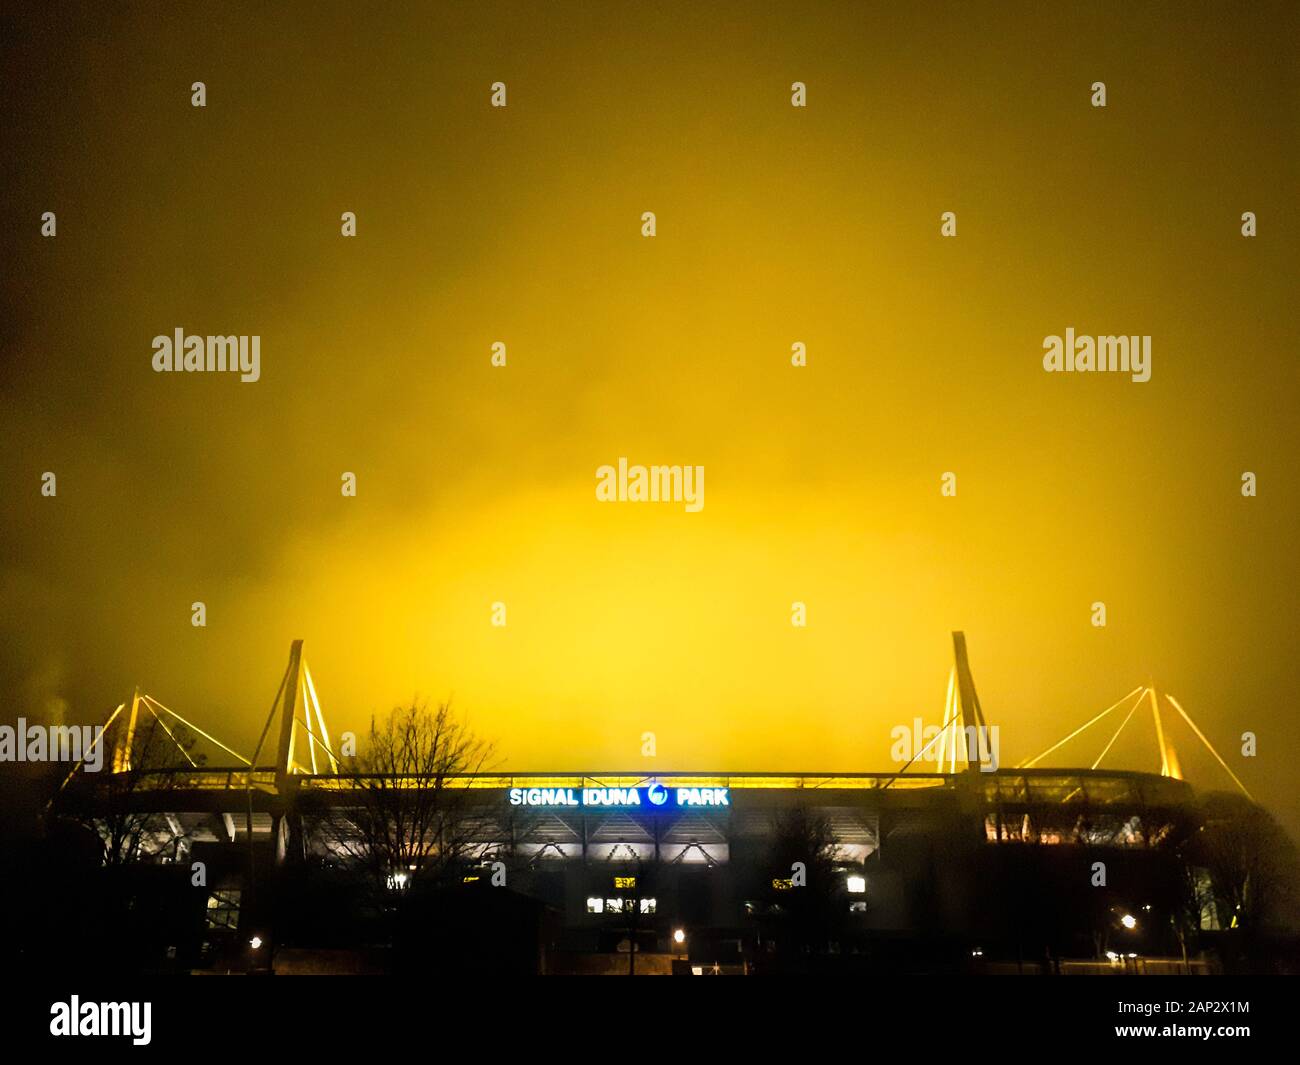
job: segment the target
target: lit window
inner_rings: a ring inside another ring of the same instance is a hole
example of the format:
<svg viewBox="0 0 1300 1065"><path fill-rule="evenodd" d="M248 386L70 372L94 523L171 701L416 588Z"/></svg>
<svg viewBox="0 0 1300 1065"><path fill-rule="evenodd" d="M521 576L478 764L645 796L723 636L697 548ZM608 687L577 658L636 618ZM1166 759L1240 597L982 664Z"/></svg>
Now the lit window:
<svg viewBox="0 0 1300 1065"><path fill-rule="evenodd" d="M240 889L214 891L207 900L206 924L208 928L237 928L240 900Z"/></svg>
<svg viewBox="0 0 1300 1065"><path fill-rule="evenodd" d="M865 913L867 910L867 904L863 901L852 901L849 905L849 911L856 913Z"/></svg>
<svg viewBox="0 0 1300 1065"><path fill-rule="evenodd" d="M863 894L866 890L866 881L864 877L859 875L850 875L847 879L846 883L848 892L855 894Z"/></svg>
<svg viewBox="0 0 1300 1065"><path fill-rule="evenodd" d="M631 899L626 900L618 898L606 898L604 901L606 912L613 913L623 912L625 909L630 912L632 903Z"/></svg>
<svg viewBox="0 0 1300 1065"><path fill-rule="evenodd" d="M640 901L640 913L645 914L655 914L658 901L654 898L642 898Z"/></svg>
<svg viewBox="0 0 1300 1065"><path fill-rule="evenodd" d="M604 910L604 901L600 898L590 896L587 900L587 913L602 913Z"/></svg>

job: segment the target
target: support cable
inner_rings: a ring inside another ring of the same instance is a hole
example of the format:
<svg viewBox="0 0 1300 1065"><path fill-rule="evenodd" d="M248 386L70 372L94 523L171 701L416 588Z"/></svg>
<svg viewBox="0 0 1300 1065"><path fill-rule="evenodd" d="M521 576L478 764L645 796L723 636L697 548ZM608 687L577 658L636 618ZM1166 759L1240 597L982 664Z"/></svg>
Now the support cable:
<svg viewBox="0 0 1300 1065"><path fill-rule="evenodd" d="M1138 686L1114 704L1062 739L1035 757L1025 762L1018 764L1016 768L1022 769L1031 767L1036 763L1068 742L1125 703L1128 699L1145 690L1143 686Z"/></svg>
<svg viewBox="0 0 1300 1065"><path fill-rule="evenodd" d="M146 707L169 738L177 747L190 764L192 768L198 769L197 764L177 739L162 719L146 700Z"/></svg>
<svg viewBox="0 0 1300 1065"><path fill-rule="evenodd" d="M913 756L906 764L890 777L889 781L882 786L881 790L888 788L917 760L944 734L944 730L948 727L949 721L945 721L940 731ZM958 711L954 710L954 719ZM951 679L950 681L950 693L951 691Z"/></svg>
<svg viewBox="0 0 1300 1065"><path fill-rule="evenodd" d="M1165 698L1179 713L1196 735L1224 769L1248 799L1255 801L1244 785L1232 770L1178 702L1169 694L1165 692Z"/></svg>
<svg viewBox="0 0 1300 1065"><path fill-rule="evenodd" d="M1094 770L1097 769L1103 759L1117 740L1124 729L1128 724L1139 705L1141 706L1142 696L1140 695L1110 740L1090 768Z"/></svg>
<svg viewBox="0 0 1300 1065"><path fill-rule="evenodd" d="M141 695L152 707L165 712L175 718L187 728L234 756L246 765L253 765L249 760L190 722L179 714L159 702L150 695Z"/></svg>

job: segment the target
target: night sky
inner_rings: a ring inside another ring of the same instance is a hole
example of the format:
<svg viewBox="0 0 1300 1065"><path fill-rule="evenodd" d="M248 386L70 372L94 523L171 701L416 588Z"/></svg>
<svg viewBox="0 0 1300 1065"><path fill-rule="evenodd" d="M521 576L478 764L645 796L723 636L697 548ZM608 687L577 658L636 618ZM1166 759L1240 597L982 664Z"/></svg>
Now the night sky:
<svg viewBox="0 0 1300 1065"><path fill-rule="evenodd" d="M1140 683L1173 693L1259 799L1300 832L1294 666L1297 624L1297 219L1297 5L1108 4L1070 13L1039 5L698 5L482 4L362 12L337 5L39 5L2 14L3 237L0 663L6 719L101 721L136 685L249 754L298 636L335 734L416 695L454 701L512 769L890 771L890 729L942 711L954 628L966 631L980 696L1009 763L1032 755ZM1152 378L1043 372L1043 340L1067 331L1152 336ZM261 336L261 378L152 370L152 338L175 331ZM597 502L596 468L629 461L705 466L705 506ZM1184 725L1168 726L1188 779L1206 789L1231 786ZM1158 770L1150 716L1138 715L1105 765ZM1053 760L1088 766L1107 740L1104 726ZM1258 734L1258 757L1240 756L1244 731ZM806 83L807 107L791 107L792 82ZM957 236L941 236L942 212L956 212ZM342 212L356 212L357 236L340 234ZM495 81L507 84L507 107L490 106Z"/></svg>

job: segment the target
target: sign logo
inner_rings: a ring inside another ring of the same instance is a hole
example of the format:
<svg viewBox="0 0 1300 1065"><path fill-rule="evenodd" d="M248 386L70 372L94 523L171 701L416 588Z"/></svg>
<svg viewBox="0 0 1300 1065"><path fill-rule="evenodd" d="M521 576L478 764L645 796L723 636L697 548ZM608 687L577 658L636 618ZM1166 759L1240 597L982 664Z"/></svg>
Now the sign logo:
<svg viewBox="0 0 1300 1065"><path fill-rule="evenodd" d="M686 808L711 807L730 807L728 787L692 787L670 788L655 782L643 788L586 787L580 788L509 788L508 803L514 806L571 807L600 807L624 809L637 808L643 806Z"/></svg>

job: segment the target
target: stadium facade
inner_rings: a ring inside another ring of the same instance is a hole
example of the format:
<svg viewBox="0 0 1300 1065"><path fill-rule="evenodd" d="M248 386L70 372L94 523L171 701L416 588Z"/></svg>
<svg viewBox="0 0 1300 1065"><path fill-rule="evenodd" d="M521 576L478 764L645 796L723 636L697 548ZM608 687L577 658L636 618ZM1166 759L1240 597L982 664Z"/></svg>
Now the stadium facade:
<svg viewBox="0 0 1300 1065"><path fill-rule="evenodd" d="M661 970L752 971L813 957L886 970L1055 969L1074 958L1125 966L1137 958L1172 955L1190 871L1181 866L1176 845L1193 824L1193 790L1176 776L1099 770L999 769L973 758L959 770L953 742L946 773L818 774L474 774L436 781L444 798L455 796L458 865L454 901L440 895L439 910L461 914L450 950L464 967L491 966L494 952L507 950L522 971ZM185 917L170 938L189 937L191 946L167 949L190 966L248 964L248 943L267 944L259 964L340 944L355 948L366 937L346 934L348 901L329 891L329 873L344 868L376 800L399 803L431 782L349 775L336 758L298 642L263 737L279 714L280 752L273 766L258 765L258 754L233 766L184 765L143 772L130 750L146 716L178 715L139 693L107 721L112 770L79 779L58 797L56 808L92 824L97 803L107 817L135 816L154 865L204 872L202 890L186 892ZM986 728L959 636L945 725ZM394 898L414 886L421 869L385 870Z"/></svg>

